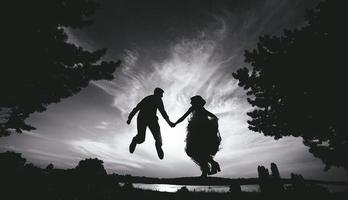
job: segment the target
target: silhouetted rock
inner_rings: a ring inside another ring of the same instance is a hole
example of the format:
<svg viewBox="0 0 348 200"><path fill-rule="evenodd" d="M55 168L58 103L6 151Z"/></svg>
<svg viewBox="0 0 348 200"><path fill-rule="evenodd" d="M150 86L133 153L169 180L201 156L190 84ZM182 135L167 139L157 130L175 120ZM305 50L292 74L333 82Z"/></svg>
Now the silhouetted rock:
<svg viewBox="0 0 348 200"><path fill-rule="evenodd" d="M273 179L280 179L280 176L278 168L276 164L275 163L271 163L271 170Z"/></svg>
<svg viewBox="0 0 348 200"><path fill-rule="evenodd" d="M257 171L258 169L258 174L259 182L260 182L259 184L261 192L267 192L271 191L270 185L269 184L269 180L270 178L268 169L263 166L258 166Z"/></svg>
<svg viewBox="0 0 348 200"><path fill-rule="evenodd" d="M262 166L258 166L259 185L260 187L261 192L268 193L273 192L279 192L283 191L283 185L281 181L279 172L277 167L275 163L271 163L271 168L272 174L270 175L268 170L266 167Z"/></svg>

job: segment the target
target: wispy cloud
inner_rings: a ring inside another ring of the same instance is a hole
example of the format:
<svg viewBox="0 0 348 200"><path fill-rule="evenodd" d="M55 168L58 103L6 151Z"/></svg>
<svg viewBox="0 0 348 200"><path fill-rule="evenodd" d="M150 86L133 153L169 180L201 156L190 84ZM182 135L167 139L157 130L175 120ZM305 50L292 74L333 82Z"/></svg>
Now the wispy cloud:
<svg viewBox="0 0 348 200"><path fill-rule="evenodd" d="M219 117L219 126L222 138L222 148L215 157L221 164L223 171L218 175L231 177L240 176L256 176L256 167L260 164L267 165L271 162L276 162L280 167L282 173L320 168L321 163L308 153L300 138L285 138L278 141L250 131L247 123L248 117L246 113L252 109L245 99L245 94L231 74L234 70L245 65L243 58L244 50L253 48L259 36L268 33L280 33L282 29L301 24L302 15L295 7L305 1L269 0L267 1L254 1L241 9L242 2L232 12L227 9L211 17L216 20L207 22L206 27L198 26L196 34L184 37L179 34L172 41L167 41L167 35L155 44L153 38L165 32L155 30L155 35L142 35L137 39L147 41L143 45L133 43L137 41L120 41L126 38L136 39L135 35L116 32L110 33L113 37L111 43L105 39L105 44L123 43L120 51L120 46L111 47L108 55L112 57L110 52L119 52L115 59L123 59L122 67L116 69L114 81L98 81L92 82L94 93L98 92L98 98L90 98L89 93L79 94L60 103L52 106L41 116L41 124L36 132L25 132L26 143L15 137L0 141L0 147L21 151L33 159L42 159L48 162L56 160L71 167L73 158L75 162L86 157L96 157L103 160L106 167L111 171L139 175L168 177L200 175L199 170L184 152L187 120L172 130L161 117L159 121L162 133L165 156L164 160L158 160L151 132L147 132L146 141L138 146L133 155L128 152L128 146L132 138L136 133L136 119L129 126L125 122L128 114L142 98L153 93L154 87L162 87L165 91L163 99L167 112L173 121L179 118L190 107L190 97L199 94L207 100L206 108ZM91 50L98 48L104 38L94 38L86 32L67 30L70 42ZM176 33L186 32L175 28ZM70 154L69 158L59 157ZM159 48L155 45L164 45ZM91 100L85 105L87 99Z"/></svg>
<svg viewBox="0 0 348 200"><path fill-rule="evenodd" d="M150 65L143 68L138 61L143 56L138 52L129 50L125 52L124 66L116 74L116 79L111 82L96 82L95 84L109 94L114 96L114 106L123 111L124 120L133 107L144 97L152 93L155 87L162 87L165 91L163 101L171 119L176 120L189 108L190 97L198 94L203 96L207 101L206 107L220 118L220 130L222 138L222 148L216 157L225 171L220 174L231 176L245 170L246 165L251 166L248 173L255 175L257 165L266 161L284 162L288 158L283 155L292 156L294 146L302 146L301 141L297 139L285 139L281 141L276 141L269 137L265 137L260 134L251 132L247 127L248 116L245 114L252 109L246 100L244 92L238 87L237 81L233 79L228 69L229 65L238 62L234 56L225 56L223 45L229 32L223 20L219 20L221 24L220 29L211 32L201 32L196 38L183 38L169 47L168 56L162 60L149 60ZM145 143L138 146L134 154L128 157L128 145L131 139L130 133L136 134L136 128L135 121L128 129L128 134L117 135L114 144L124 147L120 149L119 158L123 158L123 164L130 165L137 163L144 168L133 169L132 173L141 173L166 176L166 172L152 171L150 166L156 166L160 168L180 167L189 169L182 174L178 171L175 175L192 175L199 171L190 160L184 151L185 128L187 121L172 129L160 118L165 155L165 161L158 162L153 140L149 131ZM103 149L108 152L113 150L100 147L95 153L110 161L116 158L108 153L97 152ZM135 159L141 159L143 163L138 163Z"/></svg>

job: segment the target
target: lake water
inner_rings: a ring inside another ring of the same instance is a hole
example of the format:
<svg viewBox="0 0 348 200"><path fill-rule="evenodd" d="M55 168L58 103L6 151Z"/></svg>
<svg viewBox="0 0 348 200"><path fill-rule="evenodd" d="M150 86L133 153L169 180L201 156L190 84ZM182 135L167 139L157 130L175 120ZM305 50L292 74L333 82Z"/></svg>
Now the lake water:
<svg viewBox="0 0 348 200"><path fill-rule="evenodd" d="M228 192L229 190L229 186L200 186L184 185L180 185L160 184L146 184L136 183L132 185L136 188L159 191L164 192L177 192L180 188L185 186L189 191L202 192L200 191L209 192ZM241 190L247 192L255 192L259 191L259 185L247 185L245 186L241 186Z"/></svg>
<svg viewBox="0 0 348 200"><path fill-rule="evenodd" d="M229 186L203 186L183 185L159 184L149 184L135 183L132 185L136 188L148 190L158 191L163 192L177 192L180 188L185 186L189 191L200 192L229 192ZM259 192L260 190L259 185L242 185L240 189L244 192ZM321 185L329 189L329 191L334 192L340 192L344 191L348 189L348 186L343 186L335 185L337 186L329 185Z"/></svg>

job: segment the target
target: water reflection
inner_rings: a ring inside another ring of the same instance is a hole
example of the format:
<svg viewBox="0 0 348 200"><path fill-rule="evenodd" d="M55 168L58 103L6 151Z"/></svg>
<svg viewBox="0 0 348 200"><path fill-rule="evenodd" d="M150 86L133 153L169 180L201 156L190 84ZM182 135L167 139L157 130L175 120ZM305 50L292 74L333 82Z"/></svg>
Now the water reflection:
<svg viewBox="0 0 348 200"><path fill-rule="evenodd" d="M146 184L136 183L132 185L136 188L159 191L164 192L177 192L178 189L185 186L189 191L200 192L229 192L229 186L200 186L184 185L180 185L160 184ZM241 190L245 192L258 192L259 190L259 185L241 185Z"/></svg>
<svg viewBox="0 0 348 200"><path fill-rule="evenodd" d="M160 184L150 184L134 183L133 186L140 189L157 191L164 192L173 192L171 193L177 192L180 188L185 187L190 191L193 192L218 192L222 193L225 192L229 192L230 189L229 186L202 186L182 185ZM321 185L325 187L331 192L340 192L345 191L348 189L346 185L342 185L342 186L338 185L332 186L334 185L323 185L325 184ZM260 192L260 190L259 185L241 185L241 190L244 192ZM284 186L285 188L290 185L285 184Z"/></svg>

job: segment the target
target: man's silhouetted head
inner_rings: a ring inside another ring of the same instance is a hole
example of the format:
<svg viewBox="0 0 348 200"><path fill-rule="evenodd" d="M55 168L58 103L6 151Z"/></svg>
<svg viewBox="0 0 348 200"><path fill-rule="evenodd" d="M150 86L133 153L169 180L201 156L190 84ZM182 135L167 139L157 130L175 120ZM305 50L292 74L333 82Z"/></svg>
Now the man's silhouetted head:
<svg viewBox="0 0 348 200"><path fill-rule="evenodd" d="M163 97L164 90L160 88L155 88L154 93L154 95L158 96Z"/></svg>

